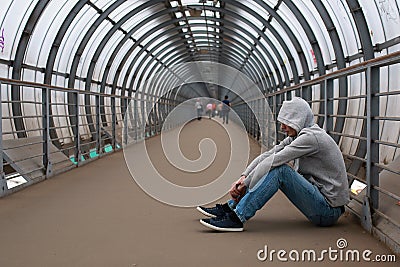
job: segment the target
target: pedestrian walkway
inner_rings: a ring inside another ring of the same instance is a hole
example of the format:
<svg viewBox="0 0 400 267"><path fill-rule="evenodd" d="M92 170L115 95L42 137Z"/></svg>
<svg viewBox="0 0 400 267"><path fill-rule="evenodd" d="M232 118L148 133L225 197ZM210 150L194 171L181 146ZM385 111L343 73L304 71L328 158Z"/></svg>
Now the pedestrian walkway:
<svg viewBox="0 0 400 267"><path fill-rule="evenodd" d="M292 262L294 266L377 266L377 263L355 262L340 260L340 253L346 254L348 250L359 251L361 257L364 250L373 251L369 258L374 259L376 255L386 255L393 254L385 246L363 230L355 218L346 212L337 225L329 228L316 227L307 221L304 216L293 207L283 194L279 193L251 220L245 226L245 231L241 233L222 233L211 231L200 224L199 220L203 216L193 208L182 208L166 205L150 197L137 186L127 169L122 152L117 152L0 199L0 266L53 266L108 266L259 266L285 266L289 264L280 261L276 252L269 257L271 250L283 250L288 252L280 258L295 257L297 250L301 256L304 251L316 251L317 259L323 250L337 250L336 254L339 258L330 260L326 252L322 263L310 261ZM210 135L216 144L224 144L226 137L224 129L216 120L197 120L188 124L182 131L180 143L184 154L195 157L198 152L194 145L199 137ZM160 144L160 136L147 139L146 145L159 165L162 172L172 171L162 163L163 158L162 153L155 153ZM209 182L212 177L208 168L206 178L196 173L195 182L189 181L190 173L175 178L174 183L198 184L198 179L204 178L204 183ZM251 140L251 157L256 155L260 149L255 142ZM230 145L221 145L218 149L218 155L230 152ZM380 266L398 266L398 263L380 263ZM217 155L216 162L220 160Z"/></svg>

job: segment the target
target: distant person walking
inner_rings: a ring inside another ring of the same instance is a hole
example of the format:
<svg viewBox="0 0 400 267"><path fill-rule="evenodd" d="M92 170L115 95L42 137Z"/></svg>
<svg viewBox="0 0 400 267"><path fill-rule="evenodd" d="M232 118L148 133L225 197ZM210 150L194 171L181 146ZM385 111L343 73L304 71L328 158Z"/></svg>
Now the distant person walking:
<svg viewBox="0 0 400 267"><path fill-rule="evenodd" d="M208 115L209 119L211 119L213 111L213 105L212 103L208 103L206 106L206 114Z"/></svg>
<svg viewBox="0 0 400 267"><path fill-rule="evenodd" d="M197 100L195 104L195 108L197 112L197 119L200 120L201 120L201 117L203 112L203 108L202 104L200 100Z"/></svg>
<svg viewBox="0 0 400 267"><path fill-rule="evenodd" d="M218 104L217 107L217 112L219 116L219 118L222 118L222 108L224 104L222 102Z"/></svg>
<svg viewBox="0 0 400 267"><path fill-rule="evenodd" d="M213 102L212 105L212 117L214 117L216 113L217 106L215 102Z"/></svg>
<svg viewBox="0 0 400 267"><path fill-rule="evenodd" d="M227 95L225 95L224 100L221 102L223 103L221 113L222 113L223 123L224 123L228 124L229 120L229 115L231 103L230 102Z"/></svg>

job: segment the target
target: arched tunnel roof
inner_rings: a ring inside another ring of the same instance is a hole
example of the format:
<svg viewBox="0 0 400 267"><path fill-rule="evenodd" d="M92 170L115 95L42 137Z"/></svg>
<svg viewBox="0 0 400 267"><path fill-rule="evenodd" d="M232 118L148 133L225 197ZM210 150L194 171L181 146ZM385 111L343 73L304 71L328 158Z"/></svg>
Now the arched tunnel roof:
<svg viewBox="0 0 400 267"><path fill-rule="evenodd" d="M3 1L1 28L3 39L1 60L3 75L15 79L32 80L43 83L103 92L118 93L135 90L153 73L178 63L207 60L217 62L236 68L247 75L267 93L324 74L328 71L341 68L360 61L374 58L376 54L390 53L388 48L397 42L398 33L399 9L397 1L364 1L350 0L333 1L317 0L295 1L288 0L224 1L183 0L135 1L63 1L30 0L18 1Z"/></svg>
<svg viewBox="0 0 400 267"><path fill-rule="evenodd" d="M399 50L399 2L395 0L373 0L369 1L349 0L328 1L324 0L240 0L213 1L199 0L132 0L128 1L90 0L4 0L0 12L0 73L1 77L75 89L123 96L147 98L161 92L145 86L147 81L162 71L186 63L206 61L222 64L242 72L266 95L343 68ZM21 92L18 85L12 85L7 95L10 100L7 112L14 116L4 127L13 130L13 136L25 137L26 131L41 123L21 118L25 115L38 113L37 108L21 104L21 101L40 98L32 91ZM229 88L195 85L170 91L168 98L180 100L200 96L205 96L220 99L229 92ZM360 81L353 77L338 79L336 91L339 97L345 97L363 89ZM57 94L50 100L71 103L63 112L61 108L49 110L55 115L75 114L77 101L72 94ZM85 104L89 134L95 131L92 126L95 113L90 105L94 100L87 94L81 101ZM340 100L337 109L339 116L357 108L350 106L350 101ZM345 127L344 119L337 117L334 130L341 133ZM60 119L55 124L52 117L49 125L74 125L74 118L68 118L66 123ZM384 78L383 87L387 86L397 68L393 67ZM310 101L313 94L324 94L303 90L302 97ZM52 136L63 136L62 130L52 129ZM172 83L168 79L157 82L167 87ZM385 110L391 113L389 103ZM322 124L321 117L317 123Z"/></svg>

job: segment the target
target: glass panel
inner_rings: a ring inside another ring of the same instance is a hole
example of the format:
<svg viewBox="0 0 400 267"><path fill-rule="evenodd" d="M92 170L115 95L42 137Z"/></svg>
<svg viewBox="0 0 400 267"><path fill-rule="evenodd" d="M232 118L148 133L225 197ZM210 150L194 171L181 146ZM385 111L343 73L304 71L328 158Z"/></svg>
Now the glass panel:
<svg viewBox="0 0 400 267"><path fill-rule="evenodd" d="M76 1L65 1L63 2L50 2L45 11L41 16L39 21L31 37L31 41L28 46L25 61L27 64L41 67L45 67L51 46L59 30L59 29L68 13L73 7Z"/></svg>
<svg viewBox="0 0 400 267"><path fill-rule="evenodd" d="M326 0L322 0L338 32L341 43L343 47L344 55L347 56L353 55L358 53L359 49L361 48L356 27L350 11L345 0L330 1Z"/></svg>
<svg viewBox="0 0 400 267"><path fill-rule="evenodd" d="M127 1L120 4L109 16L112 20L117 21L118 21L127 14L132 11L136 8L143 4L146 1L139 0L141 1ZM113 1L105 1L109 4L113 3Z"/></svg>
<svg viewBox="0 0 400 267"><path fill-rule="evenodd" d="M247 34L254 36L256 39L259 35L259 33L254 29L248 25L239 21L236 21L238 22L234 22L241 27L247 32L248 32Z"/></svg>
<svg viewBox="0 0 400 267"><path fill-rule="evenodd" d="M249 22L255 25L257 28L262 29L263 27L263 23L253 16L247 12L243 10L231 5L227 5L225 8L231 11L247 20ZM232 20L236 23L241 22L236 18L235 18ZM228 16L227 14L226 16Z"/></svg>
<svg viewBox="0 0 400 267"><path fill-rule="evenodd" d="M153 59L150 63L151 64L147 65L145 72L143 78L144 76L144 79L148 84L154 76L155 74L149 72L153 69L154 65L159 64L158 62Z"/></svg>
<svg viewBox="0 0 400 267"><path fill-rule="evenodd" d="M292 43L290 39L280 25L274 20L271 21L271 26L274 27L277 32L280 33L280 37L282 38L284 43L288 48L288 49L294 60L296 64L296 65L299 75L302 75L303 71L301 67L300 60L296 50ZM274 42L278 43L276 39L272 37L273 36L271 32L268 30L265 32L268 33L267 36L271 36L270 38L270 39L276 41Z"/></svg>
<svg viewBox="0 0 400 267"><path fill-rule="evenodd" d="M126 31L130 31L131 30L140 23L151 16L152 15L164 9L165 9L165 7L161 8L160 6L154 6L150 8L148 8L137 13L126 21L122 26ZM142 25L142 29L145 28L146 30L149 29L153 28L155 24L154 22L150 22L143 26ZM137 39L143 34L136 34L132 36ZM158 20L156 24L160 23L159 22Z"/></svg>
<svg viewBox="0 0 400 267"><path fill-rule="evenodd" d="M20 89L22 93L21 96L21 102L28 101L33 101L39 103L41 103L41 90L30 87L25 87L25 86ZM41 106L40 104L26 103L22 103L21 107L23 116L37 116L35 115L41 116ZM38 117L29 117L24 119L25 128L28 130L34 130L40 128L39 119ZM22 79L26 81L34 81L35 71L25 69L22 73ZM28 136L30 137L39 135L39 131L35 131L31 132L28 132Z"/></svg>
<svg viewBox="0 0 400 267"><path fill-rule="evenodd" d="M11 103L2 103L2 112L3 116L2 123L3 131L2 136L3 140L9 139L13 139L14 137L14 133L6 134L3 132L13 132L15 131L14 124L12 119L4 119L4 117L8 117L12 116L12 112ZM2 93L2 101L7 101L11 99L11 86L4 84L0 84L0 89Z"/></svg>
<svg viewBox="0 0 400 267"><path fill-rule="evenodd" d="M372 42L373 46L374 44L383 42L385 39L383 28L382 21L386 17L385 13L386 12L382 13L383 17L381 16L380 15L377 9L376 3L372 3L364 4L364 6L361 0L360 2L360 6L361 6L365 16L370 32L369 32ZM384 2L385 2L384 6L386 6L390 7L390 1L383 1Z"/></svg>
<svg viewBox="0 0 400 267"><path fill-rule="evenodd" d="M304 31L302 26L296 18L295 20L295 15L289 9L285 4L281 4L280 8L277 12L288 26L289 28L292 32L299 43L304 54L307 60L307 64L310 71L311 70L317 66L316 63L313 58L314 54L311 45L305 32Z"/></svg>
<svg viewBox="0 0 400 267"><path fill-rule="evenodd" d="M148 49L151 50L155 48L155 47L161 43L163 43L162 47L163 46L164 46L165 41L172 36L171 34L165 35L161 34L163 30L162 28L158 33L157 31L158 36L156 39L155 37L153 41L148 47ZM166 42L169 43L171 43L171 41ZM156 51L159 49L154 50Z"/></svg>
<svg viewBox="0 0 400 267"><path fill-rule="evenodd" d="M244 3L243 4L248 7L253 11L254 11L264 19L267 21L270 16L269 12L265 8L260 5L255 2L257 1L247 0L242 2ZM266 4L272 8L274 8L278 3L278 1L263 1L267 3ZM265 22L261 22L261 24L257 27L261 30ZM253 19L249 20L252 21L253 21Z"/></svg>
<svg viewBox="0 0 400 267"><path fill-rule="evenodd" d="M400 36L400 30L399 23L400 25L399 9L399 5L398 1L394 0L388 0L384 1L380 0L375 0L383 26L383 28L385 36L385 40L389 40L396 37ZM367 18L368 23L369 22L374 20L373 19L368 17Z"/></svg>
<svg viewBox="0 0 400 267"><path fill-rule="evenodd" d="M141 48L137 47L136 47L134 51L129 57L125 64L124 64L123 68L121 72L120 79L120 85L123 86L123 83L126 78L126 83L125 85L126 89L130 86L131 80L134 73L135 72L131 70L128 74L128 69L139 52L140 50L141 52ZM135 62L136 65L139 61L139 59L138 58ZM133 70L136 68L134 66Z"/></svg>
<svg viewBox="0 0 400 267"><path fill-rule="evenodd" d="M108 62L115 48L120 41L124 36L123 36L122 32L118 31L108 40L100 55L94 71L93 76L94 79L98 79L98 81L101 81L105 70L106 65ZM112 83L112 80L108 79L106 81ZM108 78L110 77L109 75Z"/></svg>
<svg viewBox="0 0 400 267"><path fill-rule="evenodd" d="M327 31L324 23L317 10L314 6L311 0L305 0L303 1L299 1L295 2L295 3L300 11L301 12L311 28L316 38L321 49L325 64L331 64L335 57L333 46L328 32Z"/></svg>
<svg viewBox="0 0 400 267"><path fill-rule="evenodd" d="M112 27L111 23L105 21L98 27L92 36L87 44L83 53L82 54L77 70L77 74L81 76L81 77L85 77L87 76L87 72L91 63L91 61L100 43L98 39L102 40L105 35ZM96 70L93 72L96 73Z"/></svg>
<svg viewBox="0 0 400 267"><path fill-rule="evenodd" d="M226 27L238 35L251 42L253 40L249 36L240 31L239 30L228 27ZM247 47L249 49L252 47L246 42L241 41L242 38L240 38L240 41L237 41ZM234 34L232 37L231 33L226 33L226 35L228 35L233 39L238 40L238 36L237 38Z"/></svg>
<svg viewBox="0 0 400 267"><path fill-rule="evenodd" d="M114 78L117 73L117 69L116 69L120 64L125 56L126 56L133 45L133 43L129 40L130 41L126 41L118 51L118 53L115 57L114 62L113 60L113 65L110 70L110 74L109 74L114 80ZM119 76L119 80L121 79L122 71ZM120 84L118 83L118 85L122 85ZM132 56L132 52L131 55L129 56ZM126 65L126 61L125 64L123 65Z"/></svg>
<svg viewBox="0 0 400 267"><path fill-rule="evenodd" d="M79 13L67 31L60 46L56 59L55 66L55 70L65 73L69 73L73 58L78 47L85 35L81 33L85 33L97 18L98 14L95 10L87 6L85 6Z"/></svg>
<svg viewBox="0 0 400 267"><path fill-rule="evenodd" d="M172 30L173 26L169 26L164 28L163 28L156 31L149 36L144 40L140 43L144 46L149 45L148 48L148 50L151 45L155 45L162 41L162 40L167 38L171 36L172 35L171 32L174 33L176 33L176 31Z"/></svg>
<svg viewBox="0 0 400 267"><path fill-rule="evenodd" d="M17 47L24 27L32 11L38 0L31 0L11 1L5 0L5 3L1 5L4 7L2 12L5 12L4 17L0 17L1 19L0 31L0 36L4 36L4 43L1 49L0 57L9 60L14 58Z"/></svg>
<svg viewBox="0 0 400 267"><path fill-rule="evenodd" d="M136 90L137 88L137 86L138 80L136 79L137 75L137 68L138 68L140 63L142 63L142 61L146 55L146 53L141 53L139 57L139 59L138 57L135 63L134 61L134 66L132 70L135 70L131 72L133 76L135 74L136 76L134 81L133 90Z"/></svg>

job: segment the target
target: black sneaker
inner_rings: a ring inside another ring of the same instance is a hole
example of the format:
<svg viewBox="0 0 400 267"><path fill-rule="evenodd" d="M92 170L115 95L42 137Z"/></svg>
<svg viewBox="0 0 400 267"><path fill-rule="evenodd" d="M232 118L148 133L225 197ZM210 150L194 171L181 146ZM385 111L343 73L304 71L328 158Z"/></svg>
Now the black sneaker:
<svg viewBox="0 0 400 267"><path fill-rule="evenodd" d="M206 216L211 217L220 217L225 215L225 213L230 212L232 211L227 203L223 204L216 204L216 206L211 208L208 208L200 206L197 207L197 210Z"/></svg>
<svg viewBox="0 0 400 267"><path fill-rule="evenodd" d="M204 219L200 220L200 223L207 227L217 231L223 231L238 232L243 231L243 224L234 212L233 211L230 213L226 213L225 216L207 219Z"/></svg>

